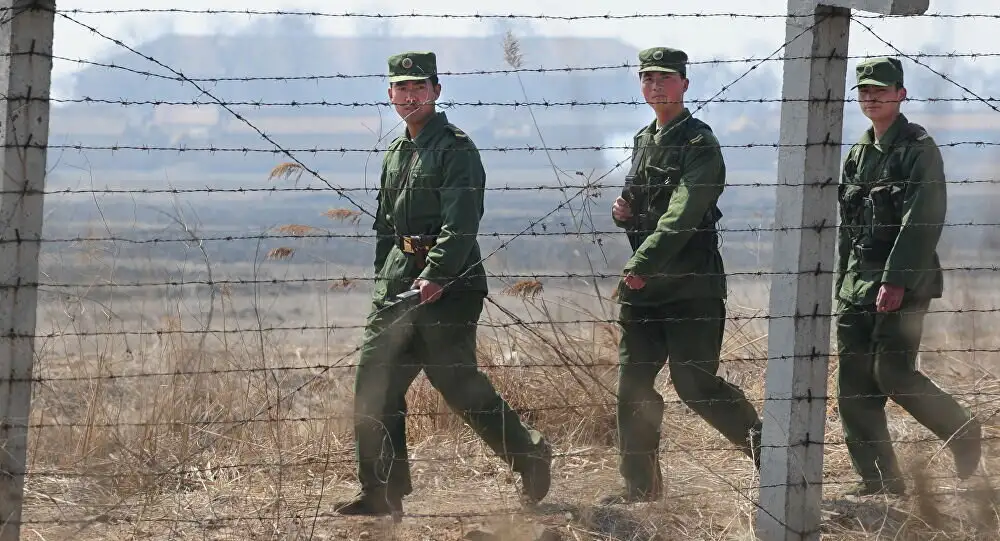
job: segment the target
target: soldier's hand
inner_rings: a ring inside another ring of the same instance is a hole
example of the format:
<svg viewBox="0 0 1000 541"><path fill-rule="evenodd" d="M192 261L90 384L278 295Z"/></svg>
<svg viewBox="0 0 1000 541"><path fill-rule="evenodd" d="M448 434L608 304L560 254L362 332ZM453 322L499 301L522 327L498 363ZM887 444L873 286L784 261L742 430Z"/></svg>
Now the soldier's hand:
<svg viewBox="0 0 1000 541"><path fill-rule="evenodd" d="M418 289L420 293L421 304L426 303L431 303L436 301L440 298L442 291L442 287L436 283L423 279L416 279L410 289Z"/></svg>
<svg viewBox="0 0 1000 541"><path fill-rule="evenodd" d="M633 274L632 272L629 272L625 275L624 280L626 286L633 290L638 290L642 289L645 285L645 280L641 277Z"/></svg>
<svg viewBox="0 0 1000 541"><path fill-rule="evenodd" d="M903 287L890 284L882 284L878 292L876 302L876 308L877 312L892 312L898 310L901 305L905 289Z"/></svg>
<svg viewBox="0 0 1000 541"><path fill-rule="evenodd" d="M620 195L613 204L612 209L612 214L615 219L619 221L625 221L633 217L629 203L623 198Z"/></svg>

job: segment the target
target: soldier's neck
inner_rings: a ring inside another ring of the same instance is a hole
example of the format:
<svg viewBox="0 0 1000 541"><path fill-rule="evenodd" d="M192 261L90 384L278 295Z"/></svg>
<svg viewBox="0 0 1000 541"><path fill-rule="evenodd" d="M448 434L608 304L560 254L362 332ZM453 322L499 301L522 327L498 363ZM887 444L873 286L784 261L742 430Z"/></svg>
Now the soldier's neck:
<svg viewBox="0 0 1000 541"><path fill-rule="evenodd" d="M684 109L684 105L682 104L671 105L660 108L658 108L654 111L656 116L656 125L658 129L668 124L682 113Z"/></svg>
<svg viewBox="0 0 1000 541"><path fill-rule="evenodd" d="M430 121L436 113L432 112L421 119L415 120L408 118L405 119L407 133L410 139L412 140L416 139L419 134Z"/></svg>
<svg viewBox="0 0 1000 541"><path fill-rule="evenodd" d="M425 121L411 123L407 121L407 134L411 140L416 139L419 134L427 123L426 119Z"/></svg>
<svg viewBox="0 0 1000 541"><path fill-rule="evenodd" d="M876 141L880 141L882 137L899 117L899 113L897 113L885 119L873 120L872 122L873 134Z"/></svg>

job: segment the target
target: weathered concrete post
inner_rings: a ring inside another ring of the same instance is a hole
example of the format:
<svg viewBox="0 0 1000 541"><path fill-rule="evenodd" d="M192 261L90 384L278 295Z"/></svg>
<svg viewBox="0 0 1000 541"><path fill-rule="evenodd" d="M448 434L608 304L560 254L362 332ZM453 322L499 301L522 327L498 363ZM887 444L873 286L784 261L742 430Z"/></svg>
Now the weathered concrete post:
<svg viewBox="0 0 1000 541"><path fill-rule="evenodd" d="M766 392L763 414L761 489L755 530L763 541L818 540L821 514L823 456L832 299L837 215L837 189L842 151L843 117L851 9L891 15L916 15L927 11L929 0L788 0L786 40L783 81L776 209L770 308Z"/></svg>
<svg viewBox="0 0 1000 541"><path fill-rule="evenodd" d="M28 421L32 386L31 382L36 324L37 287L45 178L49 120L49 103L55 0L0 0L0 81L0 167L3 173L0 197L0 541L19 541L21 528L24 476L26 468Z"/></svg>

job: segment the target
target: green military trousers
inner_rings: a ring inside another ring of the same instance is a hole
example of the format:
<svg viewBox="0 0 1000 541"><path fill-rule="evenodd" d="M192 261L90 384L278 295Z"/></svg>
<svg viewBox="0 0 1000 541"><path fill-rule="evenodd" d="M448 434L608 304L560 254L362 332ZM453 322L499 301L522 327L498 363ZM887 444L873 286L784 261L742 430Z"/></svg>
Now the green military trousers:
<svg viewBox="0 0 1000 541"><path fill-rule="evenodd" d="M405 421L407 410L405 394L421 369L452 409L456 410L498 456L516 471L524 472L528 454L536 451L542 438L540 433L523 425L517 415L478 368L476 354L476 328L484 303L483 293L449 292L433 303L389 308L381 312L374 309L368 319L355 381L355 432L359 479L363 492L371 495L388 494L401 497L411 492ZM397 322L403 312L409 315Z"/></svg>
<svg viewBox="0 0 1000 541"><path fill-rule="evenodd" d="M741 390L717 375L725 325L725 307L723 299L693 299L655 306L622 305L619 318L622 332L619 348L620 357L617 417L621 473L629 493L656 496L663 487L658 455L664 400L654 387L655 379L668 360L671 379L681 400L747 455L759 454L758 446L761 424L756 411Z"/></svg>
<svg viewBox="0 0 1000 541"><path fill-rule="evenodd" d="M837 326L839 363L838 384L838 406L849 454L854 467L864 483L878 487L903 483L887 426L885 406L889 397L942 440L947 440L965 427L971 417L970 413L916 368L916 360L921 338L924 318L931 300L905 297L901 307L895 312L877 313L873 304L863 306L840 302Z"/></svg>

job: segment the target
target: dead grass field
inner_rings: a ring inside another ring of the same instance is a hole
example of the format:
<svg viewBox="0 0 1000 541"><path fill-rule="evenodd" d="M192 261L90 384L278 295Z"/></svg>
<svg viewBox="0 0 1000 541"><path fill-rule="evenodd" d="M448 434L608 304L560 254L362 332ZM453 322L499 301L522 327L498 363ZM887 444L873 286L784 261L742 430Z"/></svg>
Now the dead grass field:
<svg viewBox="0 0 1000 541"><path fill-rule="evenodd" d="M448 409L422 375L408 392L414 485L402 522L346 518L333 515L333 501L355 494L350 414L353 352L365 312L367 290L234 297L224 291L215 298L213 333L198 332L207 309L204 299L102 301L100 305L67 298L50 301L39 314L42 329L59 335L40 341L29 446L30 470L22 538L44 540L206 539L539 540L751 539L758 481L750 462L678 401L665 369L657 383L667 402L661 455L668 495L662 502L626 508L597 506L598 498L620 487L614 444L614 401L617 329L608 323L561 325L557 321L615 318L616 308L604 298L604 311L585 287L546 287L533 298L510 296L495 288L491 298L524 320L547 322L522 328L489 302L481 326L480 363L502 393L555 443L553 490L538 509L525 510L517 503L517 480ZM1000 386L994 312L930 314L925 345L921 366L985 418L984 478L960 484L954 479L951 458L926 431L890 402L891 429L904 464L917 474L910 481L911 497L849 501L839 496L855 479L848 463L834 401L827 403L823 539L995 539L1000 533L988 480L998 466L996 415ZM723 354L723 376L743 387L760 410L766 350L766 290L760 282L733 280L729 304L730 323ZM993 280L950 277L948 296L931 307L939 311L993 308L996 298ZM129 333L109 314L145 314L144 334ZM271 330L274 314L290 314L298 307L298 318L281 317L284 327L313 326L306 330ZM352 331L316 328L350 323ZM833 393L836 361L832 359L829 390Z"/></svg>

